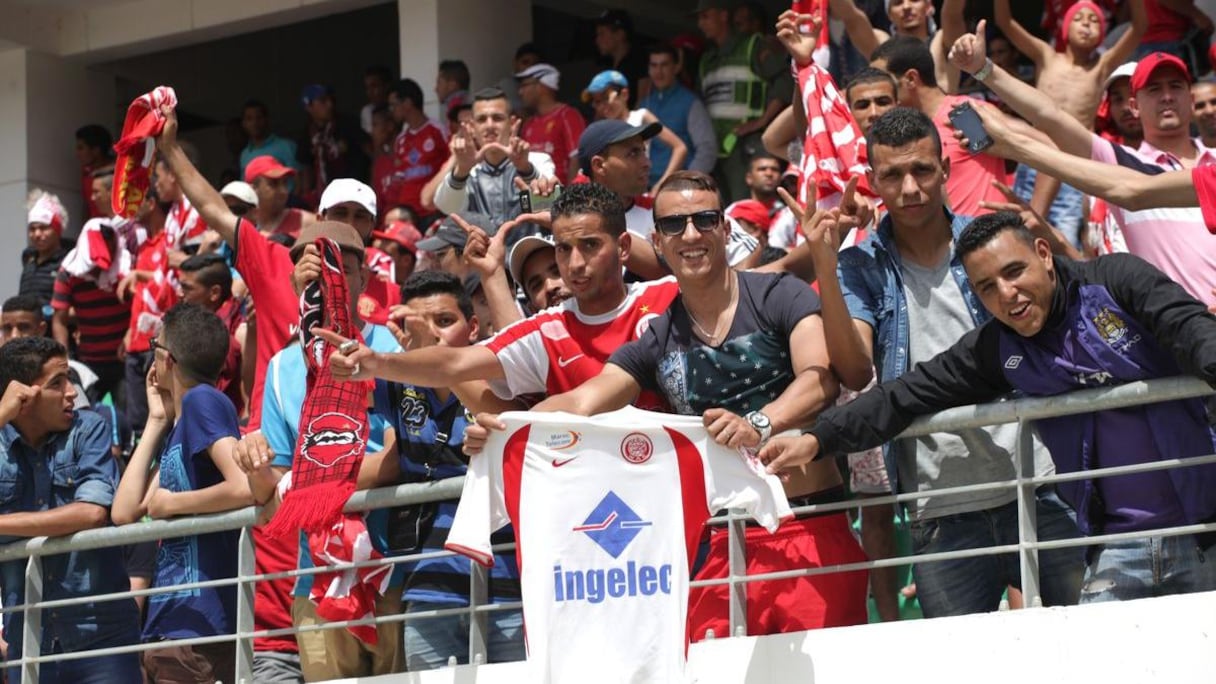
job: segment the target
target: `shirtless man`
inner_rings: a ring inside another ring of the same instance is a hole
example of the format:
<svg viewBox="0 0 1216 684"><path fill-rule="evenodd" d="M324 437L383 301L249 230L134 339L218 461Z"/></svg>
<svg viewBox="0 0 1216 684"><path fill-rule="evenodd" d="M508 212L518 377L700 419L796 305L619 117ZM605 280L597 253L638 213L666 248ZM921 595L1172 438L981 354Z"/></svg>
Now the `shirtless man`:
<svg viewBox="0 0 1216 684"><path fill-rule="evenodd" d="M1060 36L1066 40L1063 51L1058 51L1046 42L1034 36L1012 17L1009 0L994 0L995 22L1017 49L1032 60L1036 69L1037 87L1085 125L1091 128L1108 78L1115 69L1130 58L1148 25L1142 2L1130 2L1132 27L1124 32L1110 49L1099 55L1097 51L1106 33L1105 17L1100 7L1089 0L1081 0L1068 8L1063 16ZM1014 190L1076 244L1082 218L1082 194L1072 187L1061 187L1058 180L1044 178L1043 182L1036 182L1036 173L1024 164L1018 170ZM980 23L976 32L982 32L985 21Z"/></svg>
<svg viewBox="0 0 1216 684"><path fill-rule="evenodd" d="M875 49L894 35L910 35L928 43L936 66L936 78L947 93L956 93L958 88L959 71L950 64L946 57L947 52L957 38L965 33L965 24L962 10L965 0L943 0L941 30L936 30L933 20L934 6L932 0L885 0L892 33L873 27L865 13L857 7L854 0L830 0L830 15L843 21L850 40L855 48L869 61Z"/></svg>

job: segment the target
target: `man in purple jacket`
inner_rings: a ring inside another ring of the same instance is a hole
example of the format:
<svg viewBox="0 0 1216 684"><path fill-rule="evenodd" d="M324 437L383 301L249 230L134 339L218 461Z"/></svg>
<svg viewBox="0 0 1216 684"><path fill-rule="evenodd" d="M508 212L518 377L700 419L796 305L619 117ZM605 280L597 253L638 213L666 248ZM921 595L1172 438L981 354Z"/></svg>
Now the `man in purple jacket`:
<svg viewBox="0 0 1216 684"><path fill-rule="evenodd" d="M1120 254L1080 263L1052 255L1048 242L1034 237L1016 214L1002 212L975 219L955 245L974 289L995 319L963 336L954 346L894 380L882 384L850 404L824 412L803 436L772 440L759 455L773 473L823 456L871 448L896 436L917 417L950 407L994 400L1015 390L1025 396L1052 396L1080 389L1190 373L1216 385L1216 317L1171 279L1138 257ZM1186 399L1039 420L1035 425L1061 473L1205 455L1216 452L1216 435L1201 399ZM1078 527L1087 535L1153 530L1182 525L1216 522L1216 464L1057 484L1060 496L1077 511ZM1216 532L1192 535L1152 536L1090 547L1081 603L1216 590Z"/></svg>

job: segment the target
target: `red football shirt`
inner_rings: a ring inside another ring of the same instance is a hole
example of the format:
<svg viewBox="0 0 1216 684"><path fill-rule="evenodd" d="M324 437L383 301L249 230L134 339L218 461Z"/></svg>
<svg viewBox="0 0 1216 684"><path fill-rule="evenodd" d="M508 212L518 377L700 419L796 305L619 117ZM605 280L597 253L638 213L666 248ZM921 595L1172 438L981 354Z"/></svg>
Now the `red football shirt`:
<svg viewBox="0 0 1216 684"><path fill-rule="evenodd" d="M564 183L568 177L568 170L572 155L577 152L579 139L586 126L583 116L573 107L561 103L547 114L533 116L524 123L521 130L521 137L529 143L532 150L549 154L555 165L555 173L558 180Z"/></svg>
<svg viewBox="0 0 1216 684"><path fill-rule="evenodd" d="M421 195L422 188L439 170L451 154L442 129L429 120L416 130L405 129L397 137L394 144L394 170L393 179L397 189L396 204L409 206L415 213L421 216L432 212L424 210Z"/></svg>
<svg viewBox="0 0 1216 684"><path fill-rule="evenodd" d="M167 233L163 230L143 244L136 259L135 270L155 273L153 281L138 281L132 289L130 332L130 339L126 350L133 353L150 351L150 338L157 332L157 324L165 312L175 304L177 299L175 285L170 282L167 255Z"/></svg>
<svg viewBox="0 0 1216 684"><path fill-rule="evenodd" d="M250 417L247 430L252 431L259 427L266 368L271 358L288 344L298 327L299 319L298 299L292 286L292 275L294 265L286 248L270 241L258 231L252 223L243 218L238 220L236 231L235 267L244 280L253 302L257 333L256 348L256 363L254 385L250 393Z"/></svg>
<svg viewBox="0 0 1216 684"><path fill-rule="evenodd" d="M494 392L502 398L541 394L555 395L573 389L601 372L609 356L619 347L640 337L652 319L663 313L679 293L675 277L668 277L656 281L629 284L626 298L612 311L596 316L588 316L579 311L577 301L572 298L559 305L505 328L484 344L497 355L506 377L489 383ZM652 410L667 410L663 398L650 392L643 392L635 406Z"/></svg>
<svg viewBox="0 0 1216 684"><path fill-rule="evenodd" d="M365 260L370 272L369 278L359 299L358 305L359 315L366 322L383 326L387 321L390 308L401 303L400 288L394 280L394 262L391 256L373 247L367 247L365 251Z"/></svg>

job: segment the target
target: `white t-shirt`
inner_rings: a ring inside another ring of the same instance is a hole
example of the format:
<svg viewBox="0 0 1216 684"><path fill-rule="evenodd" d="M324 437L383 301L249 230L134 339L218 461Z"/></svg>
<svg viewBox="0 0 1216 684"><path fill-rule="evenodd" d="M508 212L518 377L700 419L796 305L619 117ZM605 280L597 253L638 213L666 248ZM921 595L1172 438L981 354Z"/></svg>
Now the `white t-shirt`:
<svg viewBox="0 0 1216 684"><path fill-rule="evenodd" d="M531 682L671 682L683 680L687 639L686 626L689 571L704 524L712 511L741 507L772 532L791 513L779 481L754 460L713 443L698 417L651 413L631 407L589 418L562 413L507 412L500 417L508 429L493 434L482 456L472 459L446 547L491 566L490 534L508 524L515 525Z"/></svg>

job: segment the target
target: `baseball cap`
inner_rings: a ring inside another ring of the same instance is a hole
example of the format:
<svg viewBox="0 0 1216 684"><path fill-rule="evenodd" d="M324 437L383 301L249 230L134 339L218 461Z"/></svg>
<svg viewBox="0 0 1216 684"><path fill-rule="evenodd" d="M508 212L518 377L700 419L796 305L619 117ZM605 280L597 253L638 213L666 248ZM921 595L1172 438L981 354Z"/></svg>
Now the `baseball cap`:
<svg viewBox="0 0 1216 684"><path fill-rule="evenodd" d="M296 171L292 168L284 165L271 155L260 155L250 160L245 169L244 179L246 183L252 183L256 178L264 176L271 178L280 178L287 176L295 175Z"/></svg>
<svg viewBox="0 0 1216 684"><path fill-rule="evenodd" d="M1122 78L1131 78L1137 68L1138 62L1134 61L1130 61L1123 64L1116 68L1107 78L1104 85L1104 90L1108 90L1116 81Z"/></svg>
<svg viewBox="0 0 1216 684"><path fill-rule="evenodd" d="M357 253L362 260L364 253L364 242L355 229L348 224L334 221L319 221L307 225L301 231L298 239L291 249L290 254L293 261L297 260L306 246L312 244L319 238L325 237L334 240L342 250Z"/></svg>
<svg viewBox="0 0 1216 684"><path fill-rule="evenodd" d="M552 239L546 236L536 235L528 235L518 240L512 248L508 257L508 269L513 281L518 284L522 285L522 269L528 258L541 249L556 249Z"/></svg>
<svg viewBox="0 0 1216 684"><path fill-rule="evenodd" d="M533 78L537 79L541 84L553 90L559 90L560 72L553 66L546 63L538 63L514 75L517 80Z"/></svg>
<svg viewBox="0 0 1216 684"><path fill-rule="evenodd" d="M322 194L319 202L318 211L323 214L330 208L339 204L350 202L356 203L363 207L375 217L377 213L377 205L375 193L369 186L357 180L350 178L339 178L331 181Z"/></svg>
<svg viewBox="0 0 1216 684"><path fill-rule="evenodd" d="M583 102L590 102L593 95L600 93L611 87L628 88L628 81L624 75L620 72L615 70L605 70L597 74L591 81L587 88L583 91L582 96Z"/></svg>
<svg viewBox="0 0 1216 684"><path fill-rule="evenodd" d="M258 199L255 191L248 183L241 181L231 181L222 188L220 192L221 196L229 196L255 207L258 205Z"/></svg>
<svg viewBox="0 0 1216 684"><path fill-rule="evenodd" d="M456 223L452 217L449 216L443 219L435 233L431 236L417 242L416 249L432 252L441 250L450 246L463 249L467 242L467 234L463 228ZM497 231L498 227L488 215L477 212L462 212L458 215L466 222L485 231L487 235L494 235Z"/></svg>
<svg viewBox="0 0 1216 684"><path fill-rule="evenodd" d="M417 254L417 243L422 239L422 235L414 225L407 221L394 221L383 231L372 231L372 237L395 242L410 252Z"/></svg>
<svg viewBox="0 0 1216 684"><path fill-rule="evenodd" d="M746 221L765 231L770 230L772 218L767 207L759 201L749 199L736 202L729 207L726 213L732 219Z"/></svg>
<svg viewBox="0 0 1216 684"><path fill-rule="evenodd" d="M302 104L306 107L314 101L326 96L332 96L332 91L328 86L321 84L311 84L304 87L301 93L301 98Z"/></svg>
<svg viewBox="0 0 1216 684"><path fill-rule="evenodd" d="M1192 78L1186 65L1179 57L1163 52L1154 52L1141 59L1137 64L1131 77L1131 91L1133 95L1146 85L1156 70L1165 67L1174 67L1183 73L1187 81L1191 82Z"/></svg>
<svg viewBox="0 0 1216 684"><path fill-rule="evenodd" d="M476 293L482 286L480 275L476 272L471 272L462 280L462 286L465 293L470 297L474 297Z"/></svg>
<svg viewBox="0 0 1216 684"><path fill-rule="evenodd" d="M601 153L610 145L624 141L637 136L641 136L643 140L648 140L659 134L662 129L662 124L657 121L640 126L631 126L626 122L616 119L595 121L586 128L580 137L578 148L578 155L580 166L585 173L590 173L591 158Z"/></svg>

